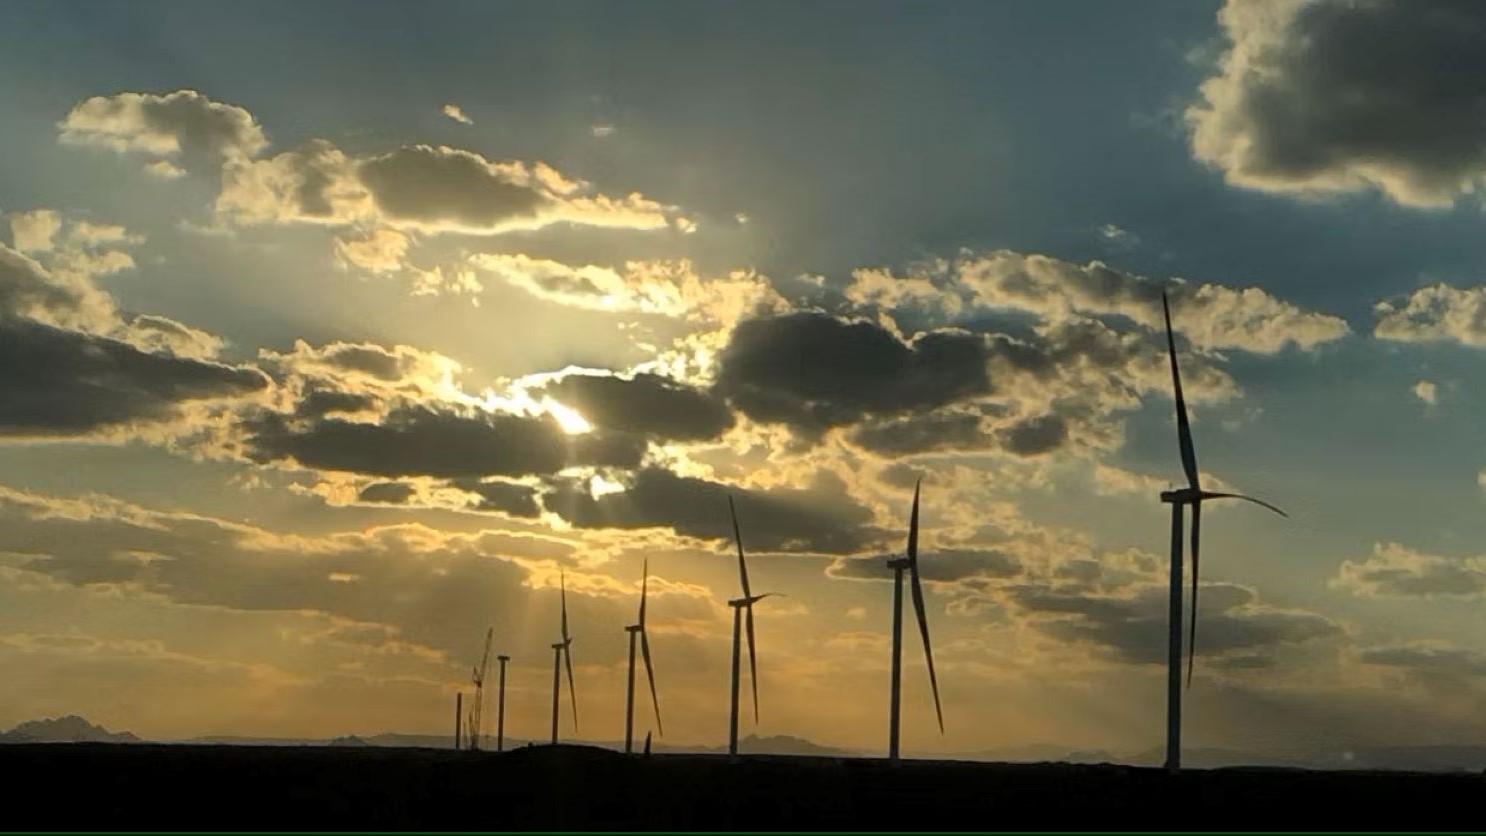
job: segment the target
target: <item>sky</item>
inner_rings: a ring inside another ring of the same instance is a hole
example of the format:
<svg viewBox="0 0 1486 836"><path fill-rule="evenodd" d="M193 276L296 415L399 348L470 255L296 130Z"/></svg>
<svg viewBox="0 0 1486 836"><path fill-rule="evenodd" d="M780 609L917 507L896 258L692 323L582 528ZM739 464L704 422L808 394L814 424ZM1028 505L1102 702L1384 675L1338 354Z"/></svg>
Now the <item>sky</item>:
<svg viewBox="0 0 1486 836"><path fill-rule="evenodd" d="M566 585L579 722L564 737L621 738L628 634L648 564L649 630L667 744L726 742L732 612L739 581L726 499L735 498L754 590L782 593L756 605L760 710L740 731L869 750L886 746L892 555L904 551L913 485L922 482L921 566L946 730L938 731L922 648L910 632L904 654L904 753L927 756L1046 746L1140 754L1163 744L1168 513L1157 494L1181 482L1160 299L1167 292L1205 483L1262 497L1290 513L1214 503L1205 515L1197 661L1185 711L1188 747L1335 753L1366 745L1486 741L1486 654L1476 616L1486 589L1486 400L1472 384L1486 346L1481 189L1486 183L1486 7L1470 1L1227 0L1223 2L587 2L0 3L0 683L0 725L71 713L148 737L442 733L491 627L496 652L510 655L507 733L546 736L561 583Z"/></svg>

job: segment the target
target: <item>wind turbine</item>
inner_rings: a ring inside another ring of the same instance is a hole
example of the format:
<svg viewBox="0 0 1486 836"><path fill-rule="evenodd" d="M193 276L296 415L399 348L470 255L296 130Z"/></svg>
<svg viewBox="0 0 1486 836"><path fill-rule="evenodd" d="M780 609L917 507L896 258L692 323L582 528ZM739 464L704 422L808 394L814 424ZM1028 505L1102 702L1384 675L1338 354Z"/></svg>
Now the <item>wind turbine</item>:
<svg viewBox="0 0 1486 836"><path fill-rule="evenodd" d="M497 729L496 733L497 741L497 752L503 751L506 680L507 664L511 657L507 655L497 655L499 665L498 702L497 717Z"/></svg>
<svg viewBox="0 0 1486 836"><path fill-rule="evenodd" d="M566 667L575 733L578 725L575 691L571 661L570 648L573 638L569 632L566 608L565 587L565 572L560 575L561 603L561 629L562 641L551 644L554 651L554 663L551 741L554 745L558 742L561 675L564 661Z"/></svg>
<svg viewBox="0 0 1486 836"><path fill-rule="evenodd" d="M483 654L479 663L472 668L472 676L471 681L475 688L474 697L470 711L468 740L470 750L478 750L482 724L483 687L485 682L493 636L493 628L488 628L485 640Z"/></svg>
<svg viewBox="0 0 1486 836"><path fill-rule="evenodd" d="M911 514L906 555L889 559L886 564L894 571L893 626L892 642L889 759L896 762L899 758L903 585L905 569L910 574L913 603L923 641L927 665L940 732L945 732L926 616L926 609L918 567L918 541L920 484L916 482Z"/></svg>
<svg viewBox="0 0 1486 836"><path fill-rule="evenodd" d="M730 494L728 499L738 552L742 597L726 602L734 609L733 628L730 725L729 736L729 755L737 755L739 702L741 637L740 631L746 617L746 626L755 719L756 724L758 720L758 697L753 604L776 593L752 594L747 573L746 562L735 506Z"/></svg>
<svg viewBox="0 0 1486 836"><path fill-rule="evenodd" d="M625 725L625 753L632 753L633 731L633 713L635 682L636 643L637 635L642 652L657 722L657 728L663 737L663 733L647 633L645 629L646 604L648 584L648 558L644 564L644 573L642 581L642 595L640 601L637 624L626 626L626 630L629 634L629 657Z"/></svg>
<svg viewBox="0 0 1486 836"><path fill-rule="evenodd" d="M1183 512L1186 504L1192 507L1191 547L1193 568L1191 586L1192 608L1188 646L1189 651L1187 684L1190 689L1195 650L1198 587L1201 503L1211 499L1232 498L1252 502L1283 516L1288 516L1284 511L1265 501L1241 494L1206 491L1201 488L1198 467L1178 367L1168 299L1163 291L1162 300L1173 386L1180 456L1183 470L1188 480L1188 487L1160 492L1160 500L1172 505L1168 664L1167 727L1166 769L1173 770L1180 768L1181 700L1181 656Z"/></svg>

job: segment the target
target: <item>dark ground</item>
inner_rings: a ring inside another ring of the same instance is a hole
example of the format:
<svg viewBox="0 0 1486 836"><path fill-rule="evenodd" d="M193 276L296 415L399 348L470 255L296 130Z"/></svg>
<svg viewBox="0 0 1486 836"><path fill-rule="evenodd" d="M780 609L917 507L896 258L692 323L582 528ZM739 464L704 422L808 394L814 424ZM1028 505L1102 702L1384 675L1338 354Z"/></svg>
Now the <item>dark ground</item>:
<svg viewBox="0 0 1486 836"><path fill-rule="evenodd" d="M764 756L658 755L645 759L583 746L530 747L499 754L445 750L337 747L251 747L78 743L0 746L4 830L180 830L184 829L453 830L551 829L644 830L792 829L899 830L1187 829L1436 830L1481 828L1486 775L1390 772L1329 772L1265 768L1192 770L1173 775L1158 769L1106 765L998 764L909 760L893 768L883 760Z"/></svg>

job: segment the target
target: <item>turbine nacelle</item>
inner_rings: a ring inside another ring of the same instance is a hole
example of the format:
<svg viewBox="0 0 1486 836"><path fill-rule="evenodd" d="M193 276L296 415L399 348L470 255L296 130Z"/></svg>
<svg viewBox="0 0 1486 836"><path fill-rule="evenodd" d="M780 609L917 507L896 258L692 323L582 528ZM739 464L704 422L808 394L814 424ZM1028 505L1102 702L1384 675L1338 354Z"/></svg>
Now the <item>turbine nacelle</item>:
<svg viewBox="0 0 1486 836"><path fill-rule="evenodd" d="M731 607L750 607L755 603L771 596L782 596L782 593L760 593L762 594L733 599L726 601L727 605Z"/></svg>

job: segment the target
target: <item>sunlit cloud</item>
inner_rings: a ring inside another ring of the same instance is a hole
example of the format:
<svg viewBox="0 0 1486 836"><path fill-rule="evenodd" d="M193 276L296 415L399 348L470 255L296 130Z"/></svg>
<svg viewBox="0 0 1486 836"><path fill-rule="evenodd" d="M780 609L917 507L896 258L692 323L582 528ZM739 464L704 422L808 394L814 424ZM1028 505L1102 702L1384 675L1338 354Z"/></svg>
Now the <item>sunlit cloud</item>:
<svg viewBox="0 0 1486 836"><path fill-rule="evenodd" d="M450 119L456 122L467 125L473 125L473 120L457 105L452 103L443 105L442 113Z"/></svg>

